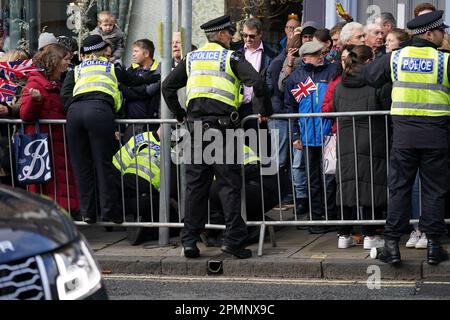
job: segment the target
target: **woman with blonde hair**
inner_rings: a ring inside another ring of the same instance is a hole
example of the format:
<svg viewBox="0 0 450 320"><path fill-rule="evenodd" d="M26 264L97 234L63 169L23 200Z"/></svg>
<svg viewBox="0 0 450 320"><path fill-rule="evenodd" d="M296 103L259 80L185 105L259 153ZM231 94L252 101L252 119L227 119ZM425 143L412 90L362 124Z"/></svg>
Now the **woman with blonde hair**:
<svg viewBox="0 0 450 320"><path fill-rule="evenodd" d="M66 70L71 58L69 50L64 46L57 44L50 44L37 53L33 59L33 64L42 70L30 73L30 74L22 95L20 110L20 117L23 121L30 122L34 122L40 119L65 119L65 115L62 102L60 96L61 88L61 84L60 80L62 75ZM70 161L67 155L68 151L65 145L64 131L62 125L40 125L40 132L49 134L50 149L52 153L52 180L45 184L41 185L30 185L30 191L43 194L55 200L58 204L66 209L75 213L79 211L79 205L77 192L71 166ZM25 125L25 132L29 134L35 133L35 124Z"/></svg>

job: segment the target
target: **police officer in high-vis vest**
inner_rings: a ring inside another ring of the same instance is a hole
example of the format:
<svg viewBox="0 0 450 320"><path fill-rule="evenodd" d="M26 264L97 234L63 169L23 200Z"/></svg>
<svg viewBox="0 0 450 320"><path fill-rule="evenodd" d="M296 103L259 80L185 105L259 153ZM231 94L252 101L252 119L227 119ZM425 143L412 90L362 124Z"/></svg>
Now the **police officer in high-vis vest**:
<svg viewBox="0 0 450 320"><path fill-rule="evenodd" d="M272 114L270 96L263 79L245 59L229 49L235 30L228 15L207 22L200 27L204 30L209 42L199 50L189 53L167 77L162 86L163 95L170 109L181 123L185 117L192 136L194 137L193 121L201 121L200 131L218 130L224 133L226 129L234 129L239 125L238 112L242 99L242 85L254 88L254 113L259 115L263 121ZM181 236L185 256L189 258L199 257L200 253L196 244L207 220L209 190L214 176L220 181L223 187L221 194L221 201L225 205L224 212L226 227L225 235L221 250L242 259L251 257L251 251L245 248L245 241L247 237L246 225L241 216L241 188L242 182L241 167L237 162L233 164L219 164L215 162L209 166L202 158L201 163L194 161L195 154L194 141L191 141L191 164L186 164L186 205L184 225ZM177 90L186 86L187 114L178 101ZM223 146L225 156L227 144L236 150L236 146L233 141L224 141ZM209 143L201 143L203 151Z"/></svg>
<svg viewBox="0 0 450 320"><path fill-rule="evenodd" d="M160 169L160 146L159 129L153 131L140 133L130 138L114 156L112 162L116 169L116 173L120 175L118 185L123 187L124 195L125 218L127 222L139 221L148 222L159 222L159 216ZM129 227L127 230L127 237L130 244L136 245L148 238L153 240L158 238L158 228ZM171 189L170 191L171 199L177 201L177 172L175 164L171 164ZM171 202L170 222L179 222L176 210L177 205ZM171 229L171 234L178 235L177 229Z"/></svg>
<svg viewBox="0 0 450 320"><path fill-rule="evenodd" d="M364 68L364 78L369 85L379 87L392 80L393 85L391 113L393 128L393 143L390 160L389 183L389 207L385 231L385 245L379 257L384 263L399 264L401 260L398 244L400 238L408 229L411 212L411 191L418 168L421 180L422 210L419 226L420 231L426 233L428 239L427 262L432 265L448 259L448 253L441 247L440 237L448 232L444 221L445 197L449 187L448 149L450 110L450 81L449 54L441 52L437 49L442 45L447 26L443 22L443 11L435 11L418 17L408 23L407 27L413 34L413 39L402 48L376 60Z"/></svg>
<svg viewBox="0 0 450 320"><path fill-rule="evenodd" d="M67 136L71 159L75 174L80 203L80 213L84 216L87 223L95 223L97 216L95 191L97 178L101 217L103 221L111 221L115 223L122 223L123 219L114 182L114 168L111 161L114 151L115 113L121 109L122 100L119 88L119 81L127 85L135 85L144 84L148 79L141 77L132 77L123 69L110 63L105 56L105 48L109 45L98 35L91 35L86 38L81 49L82 57L82 63L68 73L64 82L61 93L67 112Z"/></svg>

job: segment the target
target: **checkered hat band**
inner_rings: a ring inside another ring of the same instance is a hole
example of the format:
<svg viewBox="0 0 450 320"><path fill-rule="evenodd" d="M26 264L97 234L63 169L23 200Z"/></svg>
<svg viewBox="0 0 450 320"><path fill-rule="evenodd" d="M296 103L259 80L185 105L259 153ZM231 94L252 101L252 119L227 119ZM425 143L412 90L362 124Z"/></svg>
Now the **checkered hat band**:
<svg viewBox="0 0 450 320"><path fill-rule="evenodd" d="M96 51L101 49L105 47L106 45L106 44L103 40L102 42L92 46L87 47L83 47L83 49L85 52L92 51Z"/></svg>
<svg viewBox="0 0 450 320"><path fill-rule="evenodd" d="M444 25L444 22L442 18L426 26L416 29L412 30L412 33L415 35L422 34L428 31L435 29Z"/></svg>
<svg viewBox="0 0 450 320"><path fill-rule="evenodd" d="M203 31L206 33L214 32L223 30L228 27L229 27L233 26L228 22L226 23L212 28L206 29Z"/></svg>

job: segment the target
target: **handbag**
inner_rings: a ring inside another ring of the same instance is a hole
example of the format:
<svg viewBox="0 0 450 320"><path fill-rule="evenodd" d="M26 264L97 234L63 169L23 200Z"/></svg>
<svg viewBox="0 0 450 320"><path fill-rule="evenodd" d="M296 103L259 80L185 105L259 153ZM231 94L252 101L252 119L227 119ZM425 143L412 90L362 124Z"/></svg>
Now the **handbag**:
<svg viewBox="0 0 450 320"><path fill-rule="evenodd" d="M336 165L337 161L336 152L336 134L326 136L325 139L323 151L323 166L324 174L333 175L336 173Z"/></svg>
<svg viewBox="0 0 450 320"><path fill-rule="evenodd" d="M15 164L16 173L16 177L19 184L27 185L28 184L43 184L51 180L52 176L48 137L48 133L41 133L38 120L36 123L36 130L34 134L24 134L24 126L22 123L20 131L14 136L14 145L16 165Z"/></svg>

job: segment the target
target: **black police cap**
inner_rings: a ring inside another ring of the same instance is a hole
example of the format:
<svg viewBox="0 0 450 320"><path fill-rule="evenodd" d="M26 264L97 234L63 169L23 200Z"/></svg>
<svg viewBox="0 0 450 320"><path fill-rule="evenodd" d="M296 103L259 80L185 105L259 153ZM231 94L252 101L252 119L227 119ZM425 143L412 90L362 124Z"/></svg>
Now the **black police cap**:
<svg viewBox="0 0 450 320"><path fill-rule="evenodd" d="M419 16L407 23L407 28L410 29L413 35L417 35L421 34L437 29L444 29L449 27L444 23L443 15L445 11L439 10L428 13Z"/></svg>
<svg viewBox="0 0 450 320"><path fill-rule="evenodd" d="M89 52L99 51L107 47L109 45L103 39L100 35L90 35L84 39L81 49L81 53L86 54L91 53Z"/></svg>
<svg viewBox="0 0 450 320"><path fill-rule="evenodd" d="M234 33L236 29L235 28L233 24L231 23L230 16L226 15L214 19L205 23L199 27L206 33L217 32L223 30L227 30L227 29Z"/></svg>

